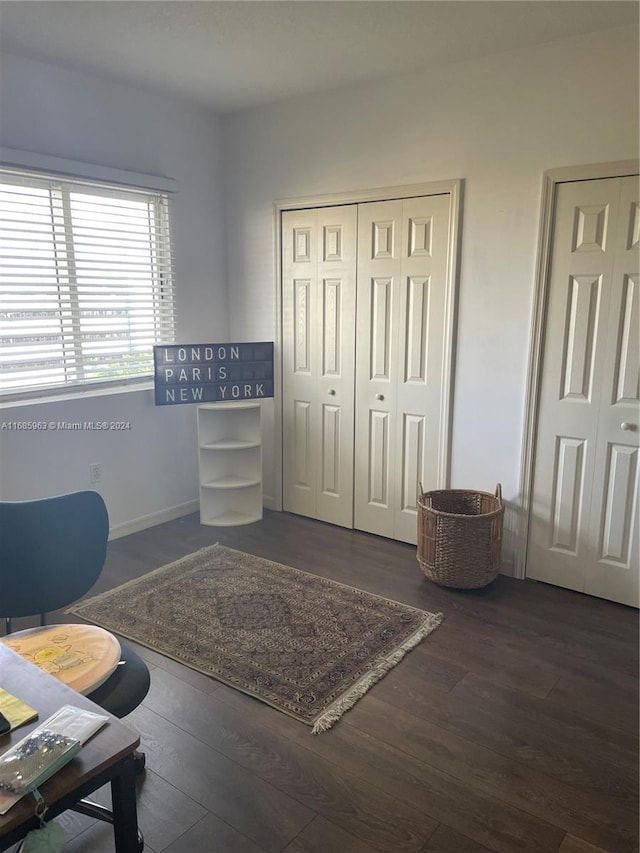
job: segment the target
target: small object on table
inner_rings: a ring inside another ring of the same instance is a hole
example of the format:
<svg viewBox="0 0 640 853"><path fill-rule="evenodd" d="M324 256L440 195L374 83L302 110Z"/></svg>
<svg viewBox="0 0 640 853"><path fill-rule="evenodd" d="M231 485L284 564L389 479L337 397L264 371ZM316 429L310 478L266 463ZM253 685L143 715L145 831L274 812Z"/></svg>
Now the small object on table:
<svg viewBox="0 0 640 853"><path fill-rule="evenodd" d="M38 718L38 714L37 710L28 705L14 695L5 690L0 687L0 715L9 722L9 729L4 729L0 724L0 734L7 732Z"/></svg>
<svg viewBox="0 0 640 853"><path fill-rule="evenodd" d="M0 735L6 734L6 733L10 732L11 728L11 724L9 720L0 711Z"/></svg>
<svg viewBox="0 0 640 853"><path fill-rule="evenodd" d="M0 814L4 814L26 794L33 792L36 799L41 800L37 789L76 755L87 740L109 721L107 716L66 704L29 734L12 746L0 756Z"/></svg>

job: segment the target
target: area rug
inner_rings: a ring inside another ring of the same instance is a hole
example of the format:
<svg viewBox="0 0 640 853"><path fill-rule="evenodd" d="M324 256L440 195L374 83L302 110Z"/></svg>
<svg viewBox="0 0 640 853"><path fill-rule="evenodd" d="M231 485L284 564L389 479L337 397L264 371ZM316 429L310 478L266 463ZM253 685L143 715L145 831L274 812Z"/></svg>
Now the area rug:
<svg viewBox="0 0 640 853"><path fill-rule="evenodd" d="M73 606L68 612L137 642L254 697L312 727L315 734L328 729L415 646L441 623L442 614L430 613L284 565L219 545L203 549L135 580Z"/></svg>

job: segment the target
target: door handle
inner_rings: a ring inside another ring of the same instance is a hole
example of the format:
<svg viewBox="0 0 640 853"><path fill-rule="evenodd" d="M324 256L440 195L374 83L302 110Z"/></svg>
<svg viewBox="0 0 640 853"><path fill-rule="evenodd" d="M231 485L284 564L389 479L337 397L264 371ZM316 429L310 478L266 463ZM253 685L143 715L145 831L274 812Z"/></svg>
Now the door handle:
<svg viewBox="0 0 640 853"><path fill-rule="evenodd" d="M328 393L330 396L334 396L336 393L335 389L330 389L329 388Z"/></svg>
<svg viewBox="0 0 640 853"><path fill-rule="evenodd" d="M377 393L375 396L376 400L378 400L380 401L384 400L384 395L380 393Z"/></svg>
<svg viewBox="0 0 640 853"><path fill-rule="evenodd" d="M622 422L620 426L622 430L627 431L636 431L637 429L637 425L633 423L627 422Z"/></svg>

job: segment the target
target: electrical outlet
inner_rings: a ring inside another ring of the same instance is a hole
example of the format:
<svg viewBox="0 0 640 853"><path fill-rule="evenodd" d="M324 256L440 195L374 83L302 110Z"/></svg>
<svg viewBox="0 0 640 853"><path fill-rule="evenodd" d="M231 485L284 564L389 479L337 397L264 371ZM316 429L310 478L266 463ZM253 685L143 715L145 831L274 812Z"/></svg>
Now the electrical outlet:
<svg viewBox="0 0 640 853"><path fill-rule="evenodd" d="M89 466L89 479L92 484L100 482L102 479L102 463L91 463Z"/></svg>

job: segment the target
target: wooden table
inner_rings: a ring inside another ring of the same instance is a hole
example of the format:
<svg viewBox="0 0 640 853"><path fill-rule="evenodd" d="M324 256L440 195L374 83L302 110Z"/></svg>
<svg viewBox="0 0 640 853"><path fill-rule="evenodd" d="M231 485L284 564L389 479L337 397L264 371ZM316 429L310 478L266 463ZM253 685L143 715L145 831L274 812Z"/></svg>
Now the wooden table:
<svg viewBox="0 0 640 853"><path fill-rule="evenodd" d="M116 853L138 853L137 819L134 752L140 741L139 735L115 717L110 716L109 722L83 746L79 754L67 765L41 786L40 790L48 807L47 819L55 817L106 783L111 783ZM0 686L39 711L39 719L0 737L0 755L66 704L106 714L104 710L0 643ZM5 850L23 837L30 829L37 828L40 822L34 816L35 801L32 796L26 796L5 814L0 816L0 850Z"/></svg>

